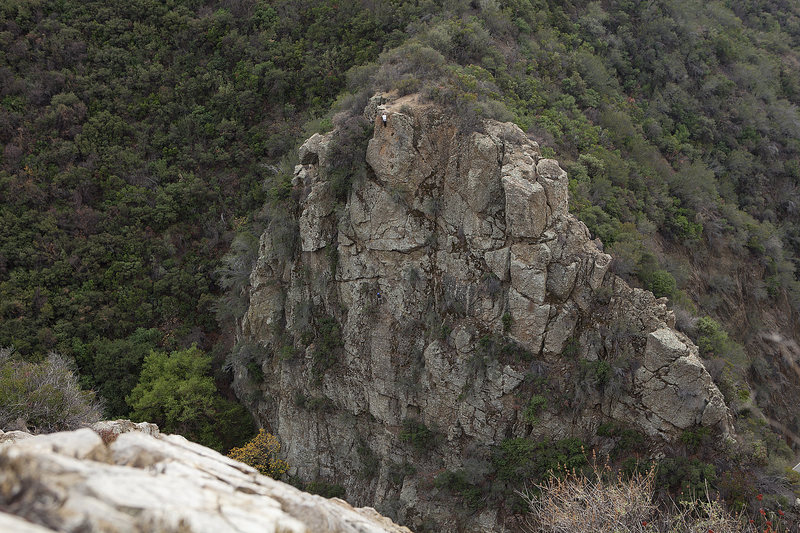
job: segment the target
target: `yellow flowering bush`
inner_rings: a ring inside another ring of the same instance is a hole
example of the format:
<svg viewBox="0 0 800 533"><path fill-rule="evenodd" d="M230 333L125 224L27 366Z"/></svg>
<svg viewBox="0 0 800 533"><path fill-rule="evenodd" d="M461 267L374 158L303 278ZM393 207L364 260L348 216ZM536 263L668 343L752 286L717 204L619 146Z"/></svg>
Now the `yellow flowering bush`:
<svg viewBox="0 0 800 533"><path fill-rule="evenodd" d="M261 473L276 479L280 479L288 470L289 464L277 456L281 447L277 438L263 429L260 429L257 435L243 446L238 448L231 449L227 456L231 458L249 465L255 468Z"/></svg>

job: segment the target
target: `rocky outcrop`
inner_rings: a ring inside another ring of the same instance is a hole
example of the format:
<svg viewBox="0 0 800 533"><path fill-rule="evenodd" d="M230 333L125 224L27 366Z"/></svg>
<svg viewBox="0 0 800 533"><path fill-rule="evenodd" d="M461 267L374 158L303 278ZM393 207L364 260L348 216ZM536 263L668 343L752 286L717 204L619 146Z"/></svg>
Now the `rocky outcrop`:
<svg viewBox="0 0 800 533"><path fill-rule="evenodd" d="M343 501L311 495L257 473L254 469L176 435L160 435L155 425L115 421L98 423L90 429L44 435L0 434L0 438L8 437L0 450L0 531L34 533L58 530L66 532L179 532L183 533L256 532L338 532L411 533L370 509L354 509Z"/></svg>
<svg viewBox="0 0 800 533"><path fill-rule="evenodd" d="M338 205L330 189L328 154L337 141L337 132L314 136L302 146L293 184L299 196L299 254L282 257L269 230L262 236L259 262L251 277L251 303L243 324L243 337L265 348L262 359L235 362L235 386L261 422L279 435L294 473L306 479L332 479L345 485L349 496L361 504L376 504L411 525L427 520L453 524L452 516L435 503L436 491L422 475L397 475L397 465L413 464L418 472L460 467L468 457L486 462L492 447L511 437L549 438L580 437L591 443L600 424L611 421L642 432L654 454L685 430L704 425L724 439L732 434L731 416L690 340L672 328L675 321L664 300L628 285L608 271L612 260L591 238L586 226L568 213L568 178L556 160L541 157L538 145L512 124L486 121L481 132L464 133L442 110L409 97L390 103L376 96L366 110L373 127L365 156L368 177L354 182L344 205ZM420 424L438 435L421 455L407 430L410 424ZM500 528L504 518L491 509L473 517L465 529ZM548 399L535 421L523 413L533 393ZM266 379L259 381L246 370L251 362L259 364ZM386 126L378 116L388 114Z"/></svg>

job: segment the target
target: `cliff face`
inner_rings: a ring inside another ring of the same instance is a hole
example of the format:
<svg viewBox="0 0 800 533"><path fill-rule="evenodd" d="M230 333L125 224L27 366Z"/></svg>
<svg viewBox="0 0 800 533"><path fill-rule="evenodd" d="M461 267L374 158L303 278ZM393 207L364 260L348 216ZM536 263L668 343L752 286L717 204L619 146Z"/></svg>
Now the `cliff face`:
<svg viewBox="0 0 800 533"><path fill-rule="evenodd" d="M400 527L370 509L354 509L341 500L331 500L301 492L295 488L262 475L252 468L178 436L161 434L154 424L115 421L97 423L90 429L36 436L17 431L0 435L0 531L24 533L67 532L111 532L216 533L220 532L331 533L409 533L408 528Z"/></svg>
<svg viewBox="0 0 800 533"><path fill-rule="evenodd" d="M354 182L345 201L338 201L329 158L340 133L312 136L302 147L293 185L300 196L299 251L289 258L282 255L270 230L262 236L258 263L251 276L251 304L244 321L243 336L262 347L258 360L235 365L235 387L263 423L279 436L295 473L307 479L322 478L342 483L355 503L381 505L409 524L419 524L423 516L442 522L450 519L425 474L461 467L468 456L486 461L492 447L507 438L557 439L575 436L593 444L598 426L611 420L646 435L652 454L686 430L705 425L723 437L732 434L731 416L690 340L672 328L675 320L662 299L628 285L608 271L612 259L593 242L585 226L568 213L568 177L555 160L542 158L537 145L513 124L485 121L482 132L463 133L442 110L409 97L389 103L375 96L364 114L375 125L366 152L367 176ZM492 510L472 517L472 527L496 527L503 519ZM414 464L415 474L397 475L397 465ZM254 361L263 373L263 381L252 374Z"/></svg>

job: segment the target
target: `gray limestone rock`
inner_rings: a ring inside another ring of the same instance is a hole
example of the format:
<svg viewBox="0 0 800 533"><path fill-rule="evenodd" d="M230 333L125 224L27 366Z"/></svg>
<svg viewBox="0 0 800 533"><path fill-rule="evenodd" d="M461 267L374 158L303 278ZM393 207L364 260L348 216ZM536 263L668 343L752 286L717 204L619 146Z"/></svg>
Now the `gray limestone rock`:
<svg viewBox="0 0 800 533"><path fill-rule="evenodd" d="M537 173L544 188L546 193L549 206L553 213L567 214L567 210L568 196L568 183L567 174L559 165L557 161L550 159L540 159L536 167Z"/></svg>
<svg viewBox="0 0 800 533"><path fill-rule="evenodd" d="M270 348L290 342L298 356L285 360L273 353L260 362L266 378L256 389L244 369L234 369L234 387L263 425L272 428L282 441L294 475L308 480L322 478L343 483L349 499L360 505L384 505L410 526L421 525L424 517L445 525L455 518L421 474L397 476L397 464L413 464L419 473L460 467L465 457L483 457L506 437L555 438L578 436L591 443L601 422L616 421L647 435L647 445L654 455L696 423L711 428L720 440L733 435L731 418L721 395L689 340L673 330L674 316L652 293L631 287L608 271L612 260L592 239L587 227L568 212L567 175L555 160L542 158L537 144L513 124L485 121L481 132L463 132L438 108L411 95L395 101L383 95L370 101L364 115L374 123L365 158L371 170L363 181L354 184L345 205L333 210L331 192L320 184L327 171L324 151L337 132L313 137L303 145L295 186L301 191L299 228L303 250L287 260L279 258L265 238L251 280L250 307L242 323L242 336ZM536 425L527 424L524 415L525 375L540 375L559 390L558 401L549 402ZM582 365L602 362L614 370L607 386L575 386ZM436 437L423 455L401 436L408 422L425 424ZM495 512L475 516L474 530L512 527ZM329 346L330 365L319 372L320 346ZM296 399L302 396L329 407L314 410ZM335 323L340 338L319 331ZM353 476L371 463L370 476ZM334 251L337 262L334 273L329 258ZM378 112L388 115L385 127Z"/></svg>
<svg viewBox="0 0 800 533"><path fill-rule="evenodd" d="M33 437L14 443L0 450L0 505L5 510L0 515L0 530L24 533L40 533L45 531L86 532L127 532L156 531L168 533L270 532L291 533L332 532L410 533L408 529L398 526L372 509L355 509L343 501L311 495L262 475L252 468L178 436L160 434L152 424L132 424L126 420L97 424L98 432L121 431L116 440L107 446L97 433L89 429Z"/></svg>
<svg viewBox="0 0 800 533"><path fill-rule="evenodd" d="M506 224L511 235L518 238L537 238L541 236L548 222L546 194L542 185L523 178L517 175L503 175L502 182L505 193L506 205Z"/></svg>

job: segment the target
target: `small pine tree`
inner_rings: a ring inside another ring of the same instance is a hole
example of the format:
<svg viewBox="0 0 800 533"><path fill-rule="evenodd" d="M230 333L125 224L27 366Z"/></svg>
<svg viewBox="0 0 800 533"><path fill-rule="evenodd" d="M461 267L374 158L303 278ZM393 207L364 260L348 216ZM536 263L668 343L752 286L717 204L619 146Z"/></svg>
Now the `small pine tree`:
<svg viewBox="0 0 800 533"><path fill-rule="evenodd" d="M275 479L280 479L288 470L289 466L287 462L277 457L280 450L280 444L275 436L260 429L257 435L240 448L232 448L228 454L228 457L246 464L255 468L261 473Z"/></svg>

